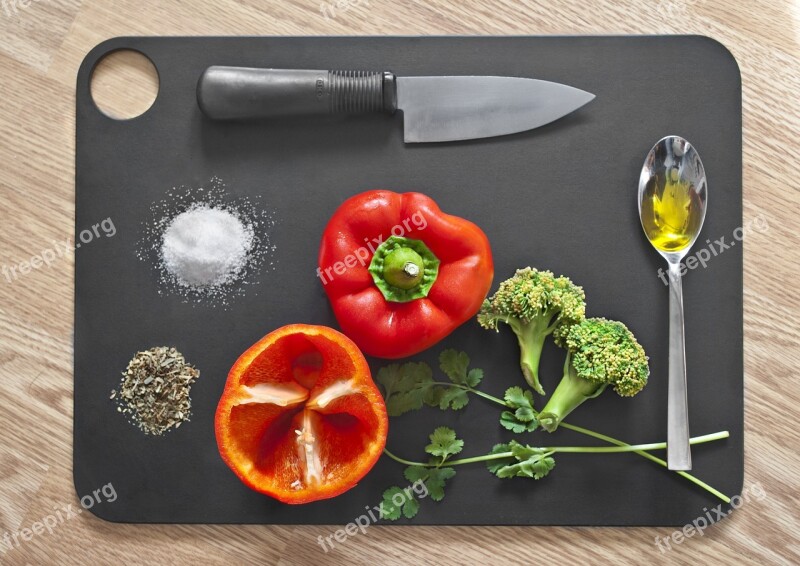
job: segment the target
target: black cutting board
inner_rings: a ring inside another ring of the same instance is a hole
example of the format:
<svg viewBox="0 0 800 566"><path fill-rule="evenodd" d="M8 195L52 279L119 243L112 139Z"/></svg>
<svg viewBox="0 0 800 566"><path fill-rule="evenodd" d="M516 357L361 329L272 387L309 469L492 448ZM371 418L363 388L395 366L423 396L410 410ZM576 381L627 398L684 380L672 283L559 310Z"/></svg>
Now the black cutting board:
<svg viewBox="0 0 800 566"><path fill-rule="evenodd" d="M586 288L589 315L625 320L651 355L651 384L633 400L607 393L578 409L568 420L634 443L666 439L668 292L656 273L665 264L641 234L635 198L640 166L651 145L667 133L691 139L702 155L709 181L709 209L698 248L724 236L729 243L742 220L741 84L737 62L721 44L702 36L666 37L365 37L115 38L96 47L86 56L77 79L76 233L111 216L118 233L77 250L74 377L74 479L79 496L112 482L119 499L92 509L105 520L135 522L345 524L380 502L384 488L404 484L401 466L384 457L358 486L335 500L289 507L246 489L219 458L213 433L213 414L231 364L243 350L272 329L295 322L337 326L315 271L320 234L333 210L347 197L372 187L425 192L446 211L479 223L492 242L496 267L495 285L526 264L565 274ZM543 128L510 136L458 143L403 145L401 117L340 118L241 124L213 123L203 118L195 101L196 80L208 65L391 70L400 75L501 75L531 77L565 83L597 94L593 103ZM555 470L545 480L498 480L481 465L460 467L441 503L424 500L414 524L559 525L683 525L719 502L689 482L634 454L593 456L559 454ZM223 179L232 197L258 196L279 220L271 232L277 270L263 272L229 308L184 302L179 295L159 294L154 270L134 256L150 207L176 185L201 186L214 176ZM694 473L730 495L741 492L743 477L743 327L742 246L739 242L684 278L691 429L694 435L728 429L731 438L694 449ZM158 345L175 345L202 373L192 390L193 419L165 437L147 437L118 414L108 395L134 352ZM118 122L101 114L90 99L89 79L102 56L120 48L136 49L151 59L160 74L160 93L151 109L136 119ZM476 455L513 436L498 425L498 408L475 397L460 414L429 409L391 420L388 444L395 453L417 460L434 426L451 425L466 442L463 455ZM510 385L522 385L515 340L505 327L496 335L468 322L435 348L415 358L435 364L438 353L445 347L464 349L486 374L482 388L498 397ZM544 387L553 390L564 358L549 344L542 357ZM532 443L587 445L593 440L566 430L550 436L540 432L529 439ZM373 373L385 363L371 358Z"/></svg>

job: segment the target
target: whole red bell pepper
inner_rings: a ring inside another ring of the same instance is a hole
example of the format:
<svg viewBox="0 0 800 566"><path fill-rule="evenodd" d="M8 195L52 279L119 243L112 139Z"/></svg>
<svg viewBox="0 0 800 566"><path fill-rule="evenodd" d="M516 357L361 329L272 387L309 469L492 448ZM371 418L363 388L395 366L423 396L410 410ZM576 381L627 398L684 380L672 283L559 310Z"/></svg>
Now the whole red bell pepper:
<svg viewBox="0 0 800 566"><path fill-rule="evenodd" d="M488 239L481 229L470 221L443 213L432 199L420 193L397 193L386 190L371 190L349 198L335 212L323 233L317 273L331 302L336 317L343 331L368 355L385 358L399 358L412 355L431 347L477 313L490 288L493 277L493 261Z"/></svg>

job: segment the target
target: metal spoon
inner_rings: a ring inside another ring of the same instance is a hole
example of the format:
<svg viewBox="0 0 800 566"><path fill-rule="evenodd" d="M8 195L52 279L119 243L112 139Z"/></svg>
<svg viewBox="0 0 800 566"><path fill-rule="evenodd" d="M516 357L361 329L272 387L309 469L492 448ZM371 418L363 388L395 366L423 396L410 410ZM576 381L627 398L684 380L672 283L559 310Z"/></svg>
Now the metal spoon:
<svg viewBox="0 0 800 566"><path fill-rule="evenodd" d="M669 315L670 322L669 343L667 458L669 470L691 470L688 416L683 305L680 264L695 241L703 225L707 206L707 185L704 167L696 150L688 141L678 136L667 136L657 142L646 156L639 180L638 199L640 218L646 236L655 249L667 260L670 292Z"/></svg>

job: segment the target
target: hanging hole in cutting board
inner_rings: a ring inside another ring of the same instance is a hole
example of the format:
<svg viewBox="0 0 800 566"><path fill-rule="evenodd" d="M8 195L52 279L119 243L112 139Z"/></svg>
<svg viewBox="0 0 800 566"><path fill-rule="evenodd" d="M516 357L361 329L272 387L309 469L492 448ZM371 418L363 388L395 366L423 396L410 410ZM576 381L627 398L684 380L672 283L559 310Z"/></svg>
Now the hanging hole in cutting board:
<svg viewBox="0 0 800 566"><path fill-rule="evenodd" d="M124 120L135 118L145 113L155 102L159 89L159 78L157 70L151 60L138 51L124 49L114 51L106 55L98 62L91 75L90 84L91 95L95 104L102 113L113 119Z"/></svg>

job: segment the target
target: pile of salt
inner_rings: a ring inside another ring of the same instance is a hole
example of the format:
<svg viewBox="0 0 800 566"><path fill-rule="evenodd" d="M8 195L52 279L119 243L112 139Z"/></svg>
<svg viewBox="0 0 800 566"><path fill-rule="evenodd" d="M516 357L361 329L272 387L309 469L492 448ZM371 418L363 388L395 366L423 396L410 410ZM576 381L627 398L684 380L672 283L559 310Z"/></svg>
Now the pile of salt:
<svg viewBox="0 0 800 566"><path fill-rule="evenodd" d="M248 262L248 256L254 243L254 234L252 225L246 224L235 214L223 208L217 208L205 204L192 207L175 217L165 229L161 250L161 258L164 266L175 278L180 285L195 287L214 287L234 281Z"/></svg>

